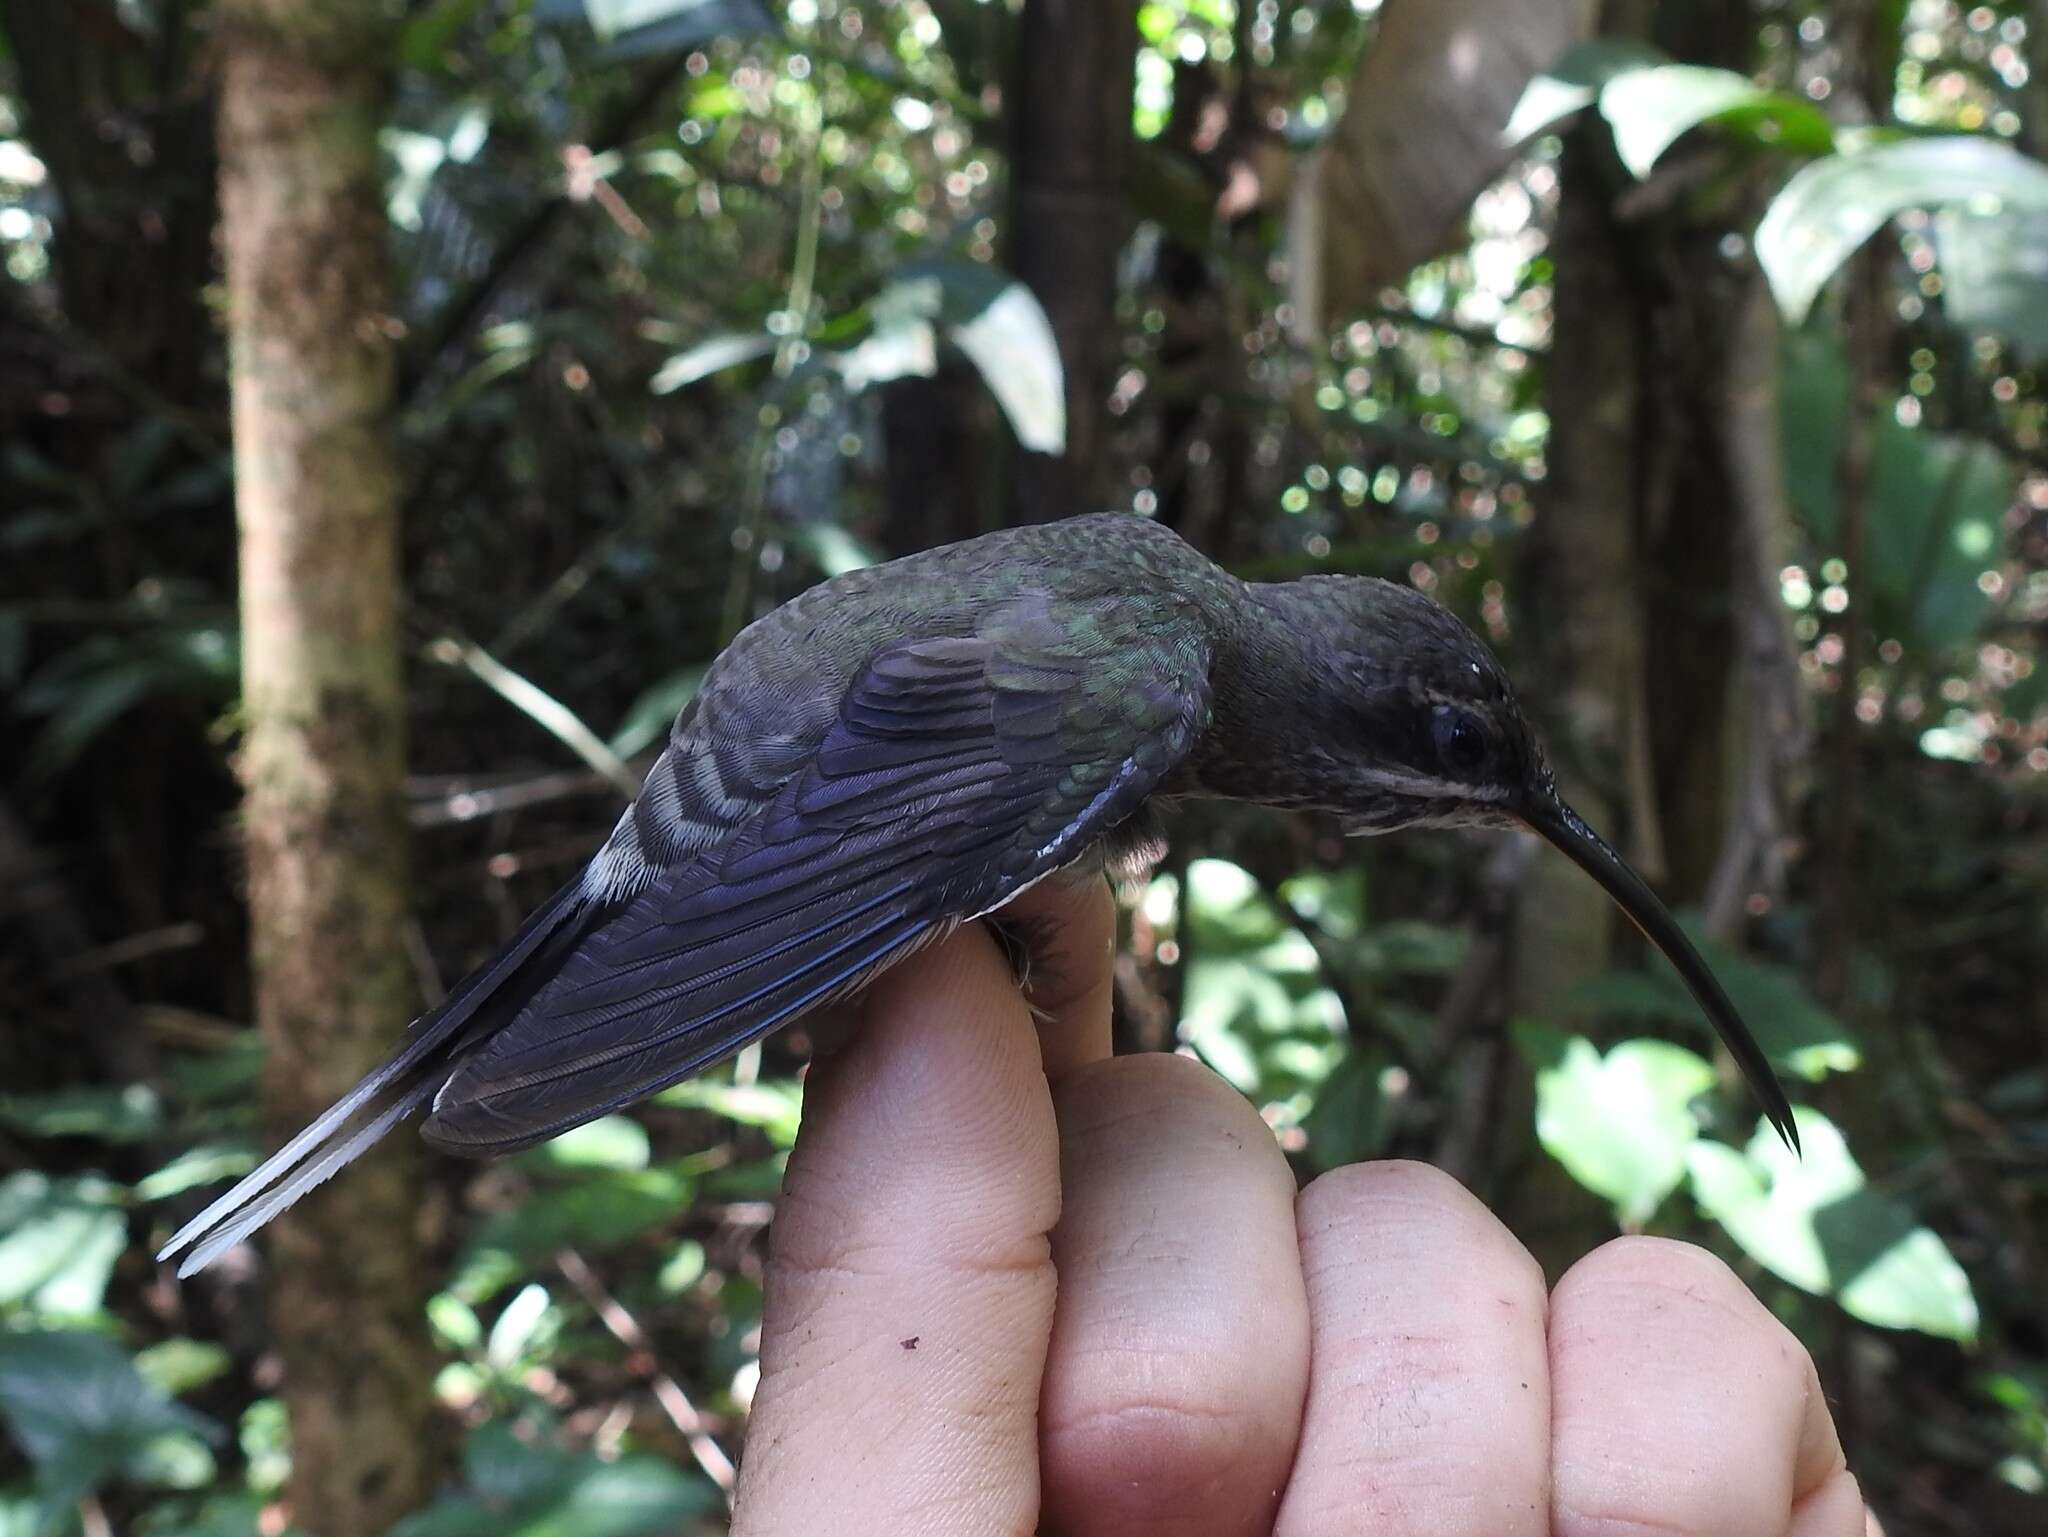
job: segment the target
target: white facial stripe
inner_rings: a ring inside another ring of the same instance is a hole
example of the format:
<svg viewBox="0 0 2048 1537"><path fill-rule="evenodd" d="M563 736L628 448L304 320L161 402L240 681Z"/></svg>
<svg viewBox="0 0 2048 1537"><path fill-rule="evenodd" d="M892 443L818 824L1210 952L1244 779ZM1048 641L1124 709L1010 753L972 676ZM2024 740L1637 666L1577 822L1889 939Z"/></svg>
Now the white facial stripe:
<svg viewBox="0 0 2048 1537"><path fill-rule="evenodd" d="M1375 787L1412 798L1429 799L1449 799L1470 802L1498 803L1508 800L1509 791L1499 785L1468 785L1405 774L1398 771L1373 768L1354 769L1357 778Z"/></svg>

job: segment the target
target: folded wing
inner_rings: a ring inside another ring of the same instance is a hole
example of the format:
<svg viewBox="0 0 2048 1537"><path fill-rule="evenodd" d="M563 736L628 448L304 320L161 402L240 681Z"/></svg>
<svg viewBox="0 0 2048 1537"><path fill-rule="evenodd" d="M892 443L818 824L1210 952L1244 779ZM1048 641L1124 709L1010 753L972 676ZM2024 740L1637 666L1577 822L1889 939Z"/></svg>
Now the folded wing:
<svg viewBox="0 0 2048 1537"><path fill-rule="evenodd" d="M424 1135L454 1151L491 1155L533 1143L679 1081L820 1004L849 992L913 949L1003 901L1073 858L1132 813L1186 753L1207 717L1207 661L1198 630L1168 599L1113 599L1066 611L1043 596L1025 596L996 611L973 636L906 639L880 648L853 682L815 755L734 836L701 857L663 872L603 925L586 934L515 1019L466 1052L435 1096Z"/></svg>

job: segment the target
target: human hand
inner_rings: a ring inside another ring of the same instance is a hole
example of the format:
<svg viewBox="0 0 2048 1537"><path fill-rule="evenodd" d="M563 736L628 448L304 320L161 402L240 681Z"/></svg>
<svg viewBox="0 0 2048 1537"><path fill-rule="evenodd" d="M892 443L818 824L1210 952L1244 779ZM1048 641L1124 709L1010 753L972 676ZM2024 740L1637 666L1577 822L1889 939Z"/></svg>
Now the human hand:
<svg viewBox="0 0 2048 1537"><path fill-rule="evenodd" d="M1644 1238L1607 1243L1548 1290L1536 1262L1486 1208L1445 1175L1416 1163L1368 1163L1327 1174L1300 1192L1268 1129L1242 1097L1198 1064L1176 1056L1109 1057L1113 909L1105 887L1045 884L1011 908L1032 933L1033 976L1025 996L979 925L881 979L853 1044L814 1068L774 1232L761 1359L733 1526L736 1537L1012 1537L1023 1533L1435 1537L1655 1533L1686 1537L1859 1537L1876 1532L1845 1461L1809 1355L1719 1260L1692 1245Z"/></svg>

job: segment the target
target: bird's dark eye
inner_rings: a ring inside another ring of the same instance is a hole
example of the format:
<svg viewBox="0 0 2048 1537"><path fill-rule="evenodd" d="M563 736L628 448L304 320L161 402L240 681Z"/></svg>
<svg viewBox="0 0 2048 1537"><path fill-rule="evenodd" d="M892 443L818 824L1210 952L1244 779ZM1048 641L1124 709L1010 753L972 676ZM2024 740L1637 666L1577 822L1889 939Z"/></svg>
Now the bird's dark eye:
<svg viewBox="0 0 2048 1537"><path fill-rule="evenodd" d="M1439 761L1446 772L1454 776L1465 777L1476 775L1484 766L1488 757L1488 738L1484 727L1472 713L1456 706L1442 705L1435 708L1432 720L1432 735Z"/></svg>

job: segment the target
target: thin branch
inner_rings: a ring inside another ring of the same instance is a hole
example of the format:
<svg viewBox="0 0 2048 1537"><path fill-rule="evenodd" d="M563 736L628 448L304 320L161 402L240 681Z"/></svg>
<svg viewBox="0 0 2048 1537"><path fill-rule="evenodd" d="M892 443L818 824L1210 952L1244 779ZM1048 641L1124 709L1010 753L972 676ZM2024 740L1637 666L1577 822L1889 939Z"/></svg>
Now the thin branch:
<svg viewBox="0 0 2048 1537"><path fill-rule="evenodd" d="M592 771L563 770L495 784L483 784L460 776L445 787L435 787L414 795L408 818L415 829L464 824L484 817L613 789L616 782L606 775Z"/></svg>
<svg viewBox="0 0 2048 1537"><path fill-rule="evenodd" d="M648 1382L655 1400L684 1439L695 1461L730 1504L736 1479L736 1467L711 1434L705 1422L675 1378L660 1367L651 1339L632 1313L606 1289L601 1279L576 1249L566 1247L556 1253L557 1266L595 1312L609 1333L633 1354L629 1361Z"/></svg>
<svg viewBox="0 0 2048 1537"><path fill-rule="evenodd" d="M475 643L444 636L427 646L428 659L447 665L461 666L544 728L629 799L637 796L641 786L626 763L573 711L524 676L503 665Z"/></svg>

